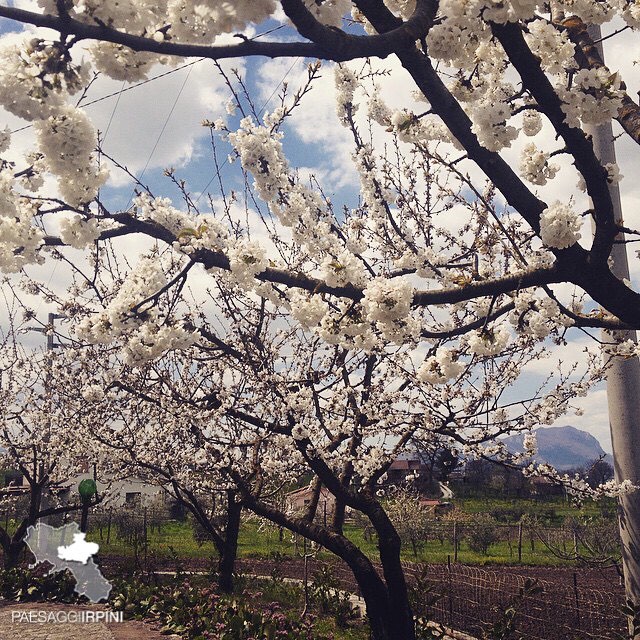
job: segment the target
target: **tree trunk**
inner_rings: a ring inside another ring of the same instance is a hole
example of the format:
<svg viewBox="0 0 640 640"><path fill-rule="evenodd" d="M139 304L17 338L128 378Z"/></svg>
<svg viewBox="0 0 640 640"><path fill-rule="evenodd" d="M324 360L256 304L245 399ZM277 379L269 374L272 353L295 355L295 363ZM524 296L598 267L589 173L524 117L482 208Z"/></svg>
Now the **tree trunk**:
<svg viewBox="0 0 640 640"><path fill-rule="evenodd" d="M371 563L366 559L351 560L343 558L349 565L357 582L366 606L366 614L370 627L372 640L415 640L415 632L412 619L408 625L402 610L395 609L392 604L393 598L390 592L393 587L384 583Z"/></svg>
<svg viewBox="0 0 640 640"><path fill-rule="evenodd" d="M377 533L380 558L382 565L389 601L390 614L393 619L394 634L397 630L398 636L392 634L391 638L404 638L411 639L415 638L415 625L409 599L406 581L400 557L401 541L397 532L381 505L376 500L373 507L368 515Z"/></svg>
<svg viewBox="0 0 640 640"><path fill-rule="evenodd" d="M375 500L370 501L370 508L367 513L373 509L378 509L382 514L377 513L377 522L373 523L382 541L380 557L384 568L384 581L369 558L346 537L332 530L301 518L294 518L258 500L245 490L243 494L245 506L258 515L322 545L344 561L352 571L366 605L366 612L370 627L372 640L415 640L415 630L404 575L400 561L400 540L393 526L380 506Z"/></svg>
<svg viewBox="0 0 640 640"><path fill-rule="evenodd" d="M3 544L4 562L4 569L10 569L15 568L19 565L20 558L25 546L23 542L18 542L16 543L12 542L7 548Z"/></svg>
<svg viewBox="0 0 640 640"><path fill-rule="evenodd" d="M227 496L227 516L226 529L223 542L219 549L220 555L218 565L218 585L220 590L225 593L232 593L234 588L233 577L237 552L238 540L242 508L242 504L236 501L236 493L233 491L228 491Z"/></svg>

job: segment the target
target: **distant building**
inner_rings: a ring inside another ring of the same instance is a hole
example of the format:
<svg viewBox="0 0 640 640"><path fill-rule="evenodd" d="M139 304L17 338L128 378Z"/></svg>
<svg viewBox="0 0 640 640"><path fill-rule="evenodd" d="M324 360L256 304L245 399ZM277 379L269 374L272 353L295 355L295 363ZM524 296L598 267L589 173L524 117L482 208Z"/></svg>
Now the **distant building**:
<svg viewBox="0 0 640 640"><path fill-rule="evenodd" d="M313 498L313 490L311 486L306 486L287 493L285 499L285 504L287 509L296 513L301 513L310 505ZM326 514L327 518L332 517L335 510L336 502L335 496L325 487L321 487L317 510L316 513L316 518L323 519Z"/></svg>
<svg viewBox="0 0 640 640"><path fill-rule="evenodd" d="M126 508L135 509L161 503L168 499L168 493L163 487L139 478L131 477L103 482L97 481L98 494L107 494L101 503L101 507ZM92 478L91 474L86 473L78 476L65 483L70 496L77 492L77 487L80 481L86 478Z"/></svg>
<svg viewBox="0 0 640 640"><path fill-rule="evenodd" d="M407 481L408 477L419 479L427 473L427 467L420 459L398 458L392 462L387 471L387 482L391 484L401 484Z"/></svg>

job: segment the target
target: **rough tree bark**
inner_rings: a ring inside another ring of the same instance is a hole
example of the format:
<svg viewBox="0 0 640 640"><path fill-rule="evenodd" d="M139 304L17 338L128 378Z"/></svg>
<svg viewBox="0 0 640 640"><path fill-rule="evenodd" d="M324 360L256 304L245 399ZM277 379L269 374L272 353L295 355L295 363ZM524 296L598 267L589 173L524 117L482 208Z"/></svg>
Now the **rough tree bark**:
<svg viewBox="0 0 640 640"><path fill-rule="evenodd" d="M400 538L378 502L374 499L367 500L367 506L363 512L370 518L378 536L380 556L384 578L380 576L373 562L355 545L346 537L326 527L320 526L301 518L292 517L262 502L252 495L248 488L244 484L243 499L246 507L258 515L278 524L323 546L340 558L348 565L358 585L366 606L366 612L370 627L372 640L416 640L415 628L402 567L400 560ZM239 480L239 485L243 486L243 482Z"/></svg>

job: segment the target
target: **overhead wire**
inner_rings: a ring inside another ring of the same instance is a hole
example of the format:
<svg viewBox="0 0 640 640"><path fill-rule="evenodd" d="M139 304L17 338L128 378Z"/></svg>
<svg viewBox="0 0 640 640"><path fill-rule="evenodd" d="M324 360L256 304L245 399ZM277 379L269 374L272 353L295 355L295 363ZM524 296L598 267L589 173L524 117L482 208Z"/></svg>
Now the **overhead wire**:
<svg viewBox="0 0 640 640"><path fill-rule="evenodd" d="M102 142L104 142L110 129L121 99L124 93L140 87L188 68L189 70L170 109L142 171L137 179L141 181L151 161L186 85L191 73L193 66L205 60L207 58L199 58L162 73L156 75L126 87L124 81L120 90L105 95L80 105L84 108L92 106L114 97L117 99L109 118ZM258 114L262 114L286 79L299 61L299 56L293 62L273 91L260 108ZM282 24L253 36L250 40L254 40L282 29L286 26ZM34 127L33 124L29 124L11 131L11 135ZM201 192L196 201L196 204L212 183L216 176L213 176ZM128 208L133 198L133 192L126 207ZM220 168L226 165L229 160L225 160Z"/></svg>
<svg viewBox="0 0 640 640"><path fill-rule="evenodd" d="M165 72L156 75L139 82L123 88L119 90L105 95L85 103L81 105L83 108L91 106L113 97L120 96L124 93L140 87L154 81L173 74L199 63L207 58L200 58ZM10 132L13 134L32 128L34 124L29 124Z"/></svg>
<svg viewBox="0 0 640 640"><path fill-rule="evenodd" d="M121 89L118 94L117 99L113 108L110 115L105 131L102 137L101 143L104 144L107 137L116 112L118 108L122 95L125 89L126 81L123 81Z"/></svg>
<svg viewBox="0 0 640 640"><path fill-rule="evenodd" d="M168 114L167 115L160 131L140 175L138 176L137 181L140 183L151 161L156 150L165 131L182 94L189 79L192 69L190 68L184 79ZM135 194L135 190L134 190L125 209L128 209Z"/></svg>
<svg viewBox="0 0 640 640"><path fill-rule="evenodd" d="M261 115L278 91L301 58L299 57L295 59L273 91L258 111L258 114ZM209 181L201 191L199 197L195 200L195 204L197 204L210 186L217 177L217 172ZM223 161L218 170L222 169L229 162L228 158ZM281 26L277 28L282 28L282 24Z"/></svg>
<svg viewBox="0 0 640 640"><path fill-rule="evenodd" d="M199 63L208 58L199 58L162 73L161 73L126 87L124 87L125 82L120 90L105 95L78 106L86 107L94 105L110 98L118 96L118 101L122 94L154 81L175 73ZM273 33L285 27L287 25L281 24L258 34L247 40L255 40L260 37ZM33 127L32 123L11 131L11 135Z"/></svg>

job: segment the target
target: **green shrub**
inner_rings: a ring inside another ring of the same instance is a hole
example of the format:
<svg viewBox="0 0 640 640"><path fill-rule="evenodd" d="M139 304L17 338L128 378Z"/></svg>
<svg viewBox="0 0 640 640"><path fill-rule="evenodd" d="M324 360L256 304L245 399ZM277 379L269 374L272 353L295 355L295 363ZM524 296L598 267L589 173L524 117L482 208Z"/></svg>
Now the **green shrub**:
<svg viewBox="0 0 640 640"><path fill-rule="evenodd" d="M30 569L14 568L0 571L0 595L3 599L22 602L49 601L72 603L80 600L74 590L75 586L75 580L69 572L58 572L48 575Z"/></svg>
<svg viewBox="0 0 640 640"><path fill-rule="evenodd" d="M317 605L322 613L328 614L333 616L338 626L342 628L348 626L349 622L356 617L356 613L349 599L349 594L341 590L341 586L330 567L326 565L322 565L313 575L313 579L310 592L312 601Z"/></svg>
<svg viewBox="0 0 640 640"><path fill-rule="evenodd" d="M258 599L259 593L244 592L241 597L221 595L212 589L192 584L189 579L161 586L151 585L138 578L126 582L117 580L112 591L111 605L114 609L124 611L127 616L142 619L154 619L162 626L162 633L176 633L188 640L243 640L250 638L292 640L329 640L314 628L314 619L310 616L304 621L288 619L278 603L259 604Z"/></svg>
<svg viewBox="0 0 640 640"><path fill-rule="evenodd" d="M499 541L500 537L498 528L495 525L495 520L488 515L484 514L475 514L472 525L465 528L464 534L471 550L487 556L489 547Z"/></svg>

